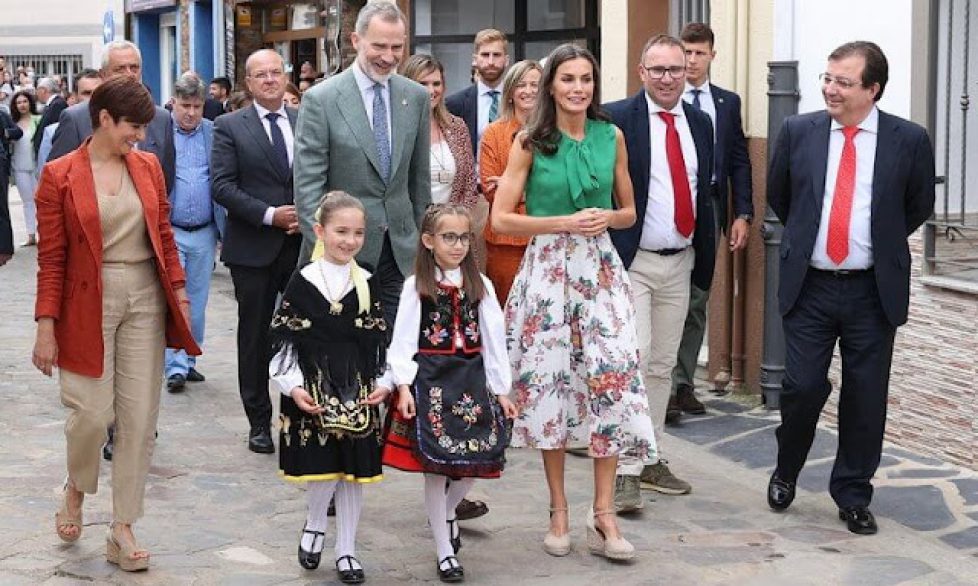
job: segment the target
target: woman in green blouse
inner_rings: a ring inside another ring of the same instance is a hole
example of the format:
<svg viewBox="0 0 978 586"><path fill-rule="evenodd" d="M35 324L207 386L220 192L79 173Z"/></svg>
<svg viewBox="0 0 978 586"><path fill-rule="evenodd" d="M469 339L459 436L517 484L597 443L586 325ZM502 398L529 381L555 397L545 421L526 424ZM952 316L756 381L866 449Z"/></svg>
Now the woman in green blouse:
<svg viewBox="0 0 978 586"><path fill-rule="evenodd" d="M556 48L547 59L536 109L512 146L506 171L500 180L492 213L492 228L502 234L532 236L506 308L508 346L513 369L515 400L521 412L514 424L511 446L541 449L550 495L550 528L543 545L550 555L566 555L570 550L569 524L564 486L565 449L586 446L594 464L595 496L586 520L588 549L611 559L632 559L635 550L617 528L613 501L615 472L619 452L643 454L655 449L646 395L640 374L630 282L606 230L632 226L636 215L623 135L599 110L599 70L593 55L571 43ZM517 204L525 190L527 215L516 214Z"/></svg>

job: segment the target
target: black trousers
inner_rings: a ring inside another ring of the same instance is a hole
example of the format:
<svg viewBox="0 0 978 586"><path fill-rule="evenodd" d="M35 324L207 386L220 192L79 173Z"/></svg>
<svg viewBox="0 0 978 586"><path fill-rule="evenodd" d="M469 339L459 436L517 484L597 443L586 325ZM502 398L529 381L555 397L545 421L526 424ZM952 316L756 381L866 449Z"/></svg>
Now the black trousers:
<svg viewBox="0 0 978 586"><path fill-rule="evenodd" d="M376 269L376 276L379 280L381 301L385 319L388 324L389 331L392 331L405 278L401 272L394 257L388 233L384 232L382 249Z"/></svg>
<svg viewBox="0 0 978 586"><path fill-rule="evenodd" d="M8 200L9 178L9 163L3 154L0 154L0 254L14 254L14 247L12 225L9 211ZM0 149L5 148L1 144Z"/></svg>
<svg viewBox="0 0 978 586"><path fill-rule="evenodd" d="M239 391L244 408L252 428L271 425L272 408L268 386L268 372L271 353L268 332L278 296L283 291L296 268L300 239L290 236L271 265L256 267L228 264L238 306L237 350Z"/></svg>
<svg viewBox="0 0 978 586"><path fill-rule="evenodd" d="M778 449L777 473L782 479L795 480L802 469L813 441L817 422L831 390L827 375L835 346L838 341L842 362L842 380L839 398L839 444L830 482L830 494L839 507L868 506L873 494L871 480L879 465L885 426L889 377L896 328L886 318L881 307L875 277L872 271L840 276L809 269L802 291L794 307L782 318L786 347L785 364L786 370L780 402L782 422L777 431Z"/></svg>

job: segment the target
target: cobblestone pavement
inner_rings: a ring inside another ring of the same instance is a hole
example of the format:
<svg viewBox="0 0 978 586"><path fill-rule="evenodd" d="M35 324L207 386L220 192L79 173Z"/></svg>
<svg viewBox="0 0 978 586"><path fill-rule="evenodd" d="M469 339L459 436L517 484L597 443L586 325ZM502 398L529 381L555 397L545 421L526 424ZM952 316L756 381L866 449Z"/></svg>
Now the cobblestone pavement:
<svg viewBox="0 0 978 586"><path fill-rule="evenodd" d="M502 480L477 483L474 495L490 502L490 515L463 524L463 561L470 584L670 584L770 584L949 585L978 583L978 475L888 446L879 475L874 506L882 532L872 537L855 537L845 530L825 489L835 442L832 430L820 430L794 506L783 515L768 511L763 495L774 453L773 432L778 416L746 403L707 397L709 415L688 419L663 440L674 472L694 484L693 494L679 497L645 494L648 504L640 515L620 519L624 531L640 552L633 564L618 565L590 555L583 549L583 520L590 493L590 467L586 459L568 458L568 481L574 543L570 557L549 558L540 548L548 517L542 467L536 454L514 449ZM52 529L64 470L63 419L56 382L37 373L29 364L36 250L19 248L12 262L0 270L3 317L0 323L0 395L5 398L0 424L0 584L212 584L247 585L336 583L327 552L319 572L302 571L294 557L304 514L303 491L276 478L276 457L253 454L246 449L247 424L236 392L234 342L235 310L228 273L218 266L213 281L205 355L198 364L208 381L190 385L183 395L163 395L159 440L147 489L147 516L136 525L137 535L153 555L150 572L129 575L104 562L104 537L109 518L108 489L86 500L84 533L77 545L61 545ZM433 547L425 525L420 478L392 471L381 484L366 487L358 552L367 569L369 584L408 584L436 582ZM11 211L17 226L17 241L24 240L19 201L13 192ZM105 464L102 486L106 488L110 465Z"/></svg>

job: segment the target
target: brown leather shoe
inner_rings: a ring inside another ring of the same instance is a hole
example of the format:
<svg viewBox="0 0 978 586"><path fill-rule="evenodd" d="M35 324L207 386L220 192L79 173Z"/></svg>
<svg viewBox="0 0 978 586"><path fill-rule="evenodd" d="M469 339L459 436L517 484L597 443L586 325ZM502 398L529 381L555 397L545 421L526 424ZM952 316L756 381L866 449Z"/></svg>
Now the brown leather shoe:
<svg viewBox="0 0 978 586"><path fill-rule="evenodd" d="M665 423L667 425L673 425L678 424L682 416L682 410L679 405L676 395L671 396L666 410Z"/></svg>
<svg viewBox="0 0 978 586"><path fill-rule="evenodd" d="M676 395L676 401L681 411L688 414L702 415L706 413L706 407L696 398L693 387L689 385L682 384L677 386Z"/></svg>

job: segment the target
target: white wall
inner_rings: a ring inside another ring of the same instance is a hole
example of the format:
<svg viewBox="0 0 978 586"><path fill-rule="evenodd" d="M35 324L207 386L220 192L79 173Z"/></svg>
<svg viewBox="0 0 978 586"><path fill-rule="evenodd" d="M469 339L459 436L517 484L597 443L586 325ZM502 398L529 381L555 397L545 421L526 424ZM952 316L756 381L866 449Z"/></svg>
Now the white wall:
<svg viewBox="0 0 978 586"><path fill-rule="evenodd" d="M101 57L103 15L109 7L114 11L115 39L124 39L124 0L0 0L0 55L21 54L81 54L85 65L98 67Z"/></svg>
<svg viewBox="0 0 978 586"><path fill-rule="evenodd" d="M822 109L824 105L817 76L824 71L828 55L836 47L846 42L857 40L873 41L881 47L889 62L889 81L879 105L881 109L901 117L910 118L910 84L912 0L775 0L774 60L797 60L799 64L799 87L801 94L799 113Z"/></svg>

